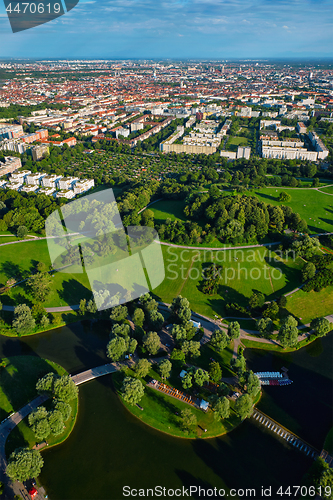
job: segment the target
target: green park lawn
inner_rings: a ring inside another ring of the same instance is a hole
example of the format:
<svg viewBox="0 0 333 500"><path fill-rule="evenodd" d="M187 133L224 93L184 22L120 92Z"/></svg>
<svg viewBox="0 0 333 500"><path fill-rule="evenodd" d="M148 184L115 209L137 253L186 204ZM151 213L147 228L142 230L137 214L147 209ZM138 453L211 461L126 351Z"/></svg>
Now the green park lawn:
<svg viewBox="0 0 333 500"><path fill-rule="evenodd" d="M162 380L156 370L152 369L146 379L140 379L145 387L145 393L139 403L143 410L134 405L130 405L123 400L120 390L124 376L123 373L117 372L112 375L113 382L118 394L126 408L134 415L146 424L158 430L178 437L187 438L195 438L202 437L207 438L225 434L241 423L240 419L233 409L233 403L231 400L231 413L229 418L219 422L215 422L213 410L210 410L206 413L177 399L160 392L147 386L147 381L151 378ZM182 430L181 425L180 412L186 409L190 409L197 419L197 425L187 434ZM172 386L171 380L166 380L166 384ZM128 375L133 375L133 372L129 372ZM207 433L202 431L207 428Z"/></svg>
<svg viewBox="0 0 333 500"><path fill-rule="evenodd" d="M162 201L158 201L147 208L154 213L155 220L160 223L165 221L168 217L172 220L181 219L179 220L185 221L187 220L185 215L183 211L186 203L182 200L178 200L168 201L164 200Z"/></svg>
<svg viewBox="0 0 333 500"><path fill-rule="evenodd" d="M300 259L284 261L280 260L274 261L276 254L263 247L259 248L243 250L218 251L184 250L172 247L163 247L166 274L163 282L154 290L154 294L161 300L170 303L174 297L180 294L189 299L192 310L200 314L212 317L216 314L223 316L227 315L225 305L229 302L236 302L244 307L248 306L248 300L254 290L259 290L266 295L267 300L271 300L296 288L300 283L300 270L304 264ZM201 265L205 265L211 262L223 265L218 295L206 295L197 288L201 280ZM276 270L281 269L282 273Z"/></svg>
<svg viewBox="0 0 333 500"><path fill-rule="evenodd" d="M319 292L312 291L310 292L305 292L302 290L297 291L296 293L288 297L287 310L297 317L300 318L303 324L307 324L314 318L333 314L333 286L329 286Z"/></svg>
<svg viewBox="0 0 333 500"><path fill-rule="evenodd" d="M247 146L248 144L248 140L246 137L238 136L234 136L236 137L231 137L228 141L227 146L228 150L233 151L237 151L239 145L240 146Z"/></svg>
<svg viewBox="0 0 333 500"><path fill-rule="evenodd" d="M330 195L333 195L333 183L331 186L327 186L327 182L325 183L326 187L322 188L318 188L321 189L319 190Z"/></svg>
<svg viewBox="0 0 333 500"><path fill-rule="evenodd" d="M297 189L297 188L286 190L292 197L291 202L279 202L278 197L281 192L285 190L284 186L277 188L269 188L257 189L251 194L253 194L266 203L269 203L275 205L281 205L283 204L291 207L294 211L299 213L301 217L305 219L311 233L333 232L333 197L313 189Z"/></svg>
<svg viewBox="0 0 333 500"><path fill-rule="evenodd" d="M18 410L37 396L35 386L38 379L51 371L60 375L67 373L62 367L53 362L34 356L27 356L16 356L8 358L1 358L6 363L6 367L0 367L0 421L9 414Z"/></svg>

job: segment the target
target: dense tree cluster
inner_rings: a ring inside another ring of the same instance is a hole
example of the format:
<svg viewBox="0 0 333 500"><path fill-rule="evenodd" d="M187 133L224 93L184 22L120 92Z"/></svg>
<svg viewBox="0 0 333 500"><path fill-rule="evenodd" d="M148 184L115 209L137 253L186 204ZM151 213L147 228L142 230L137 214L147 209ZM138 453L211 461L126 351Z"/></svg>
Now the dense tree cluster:
<svg viewBox="0 0 333 500"><path fill-rule="evenodd" d="M198 243L202 241L209 243L214 237L223 242L239 243L259 241L269 233L281 233L286 227L299 232L307 232L307 223L288 206L278 206L267 204L254 197L239 194L233 195L226 195L213 185L208 193L192 193L186 198L184 212L187 217L194 220L186 222L178 220L172 221L168 219L158 227L160 237L181 244ZM198 220L203 221L200 226Z"/></svg>

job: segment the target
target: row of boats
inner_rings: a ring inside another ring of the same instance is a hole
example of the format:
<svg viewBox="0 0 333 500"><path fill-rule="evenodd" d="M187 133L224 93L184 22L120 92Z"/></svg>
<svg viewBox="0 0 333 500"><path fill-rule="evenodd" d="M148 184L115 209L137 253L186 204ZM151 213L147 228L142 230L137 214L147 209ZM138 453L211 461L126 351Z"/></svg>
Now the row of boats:
<svg viewBox="0 0 333 500"><path fill-rule="evenodd" d="M261 386L284 386L289 385L293 383L293 381L289 379L286 375L279 372L275 372L271 371L269 372L256 372L255 375L259 378Z"/></svg>

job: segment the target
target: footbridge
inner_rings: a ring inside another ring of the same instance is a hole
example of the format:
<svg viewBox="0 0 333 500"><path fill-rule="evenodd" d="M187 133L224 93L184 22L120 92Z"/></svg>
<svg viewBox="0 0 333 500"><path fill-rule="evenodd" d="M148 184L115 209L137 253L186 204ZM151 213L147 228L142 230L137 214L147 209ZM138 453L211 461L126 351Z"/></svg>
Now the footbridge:
<svg viewBox="0 0 333 500"><path fill-rule="evenodd" d="M292 432L258 409L254 408L252 418L262 425L293 446L302 452L314 459L321 453L315 448L302 439Z"/></svg>

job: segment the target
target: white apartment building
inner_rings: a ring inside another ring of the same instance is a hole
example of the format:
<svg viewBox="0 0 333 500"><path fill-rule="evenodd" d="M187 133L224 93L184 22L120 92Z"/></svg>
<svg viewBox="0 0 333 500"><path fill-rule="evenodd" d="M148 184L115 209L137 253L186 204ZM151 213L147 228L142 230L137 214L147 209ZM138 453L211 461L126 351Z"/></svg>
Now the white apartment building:
<svg viewBox="0 0 333 500"><path fill-rule="evenodd" d="M25 193L36 192L38 189L38 185L34 184L30 184L32 185L23 185L22 189L21 187L21 192L27 192Z"/></svg>
<svg viewBox="0 0 333 500"><path fill-rule="evenodd" d="M224 157L228 159L232 160L236 159L237 155L237 153L235 152L225 151L221 151L220 154L221 157Z"/></svg>
<svg viewBox="0 0 333 500"><path fill-rule="evenodd" d="M297 159L313 161L317 161L318 157L318 153L314 151L309 151L304 148L289 148L269 146L262 146L262 158L287 159Z"/></svg>
<svg viewBox="0 0 333 500"><path fill-rule="evenodd" d="M269 140L263 139L261 142L263 146L274 146L292 148L301 148L305 143L299 140L293 140L293 139L282 141L284 140Z"/></svg>
<svg viewBox="0 0 333 500"><path fill-rule="evenodd" d="M43 187L47 188L51 188L55 189L57 186L58 182L62 177L62 176L54 174L50 174L52 175L45 175L42 180Z"/></svg>
<svg viewBox="0 0 333 500"><path fill-rule="evenodd" d="M307 132L307 128L303 122L298 122L297 125L296 129L298 133L302 134L306 134Z"/></svg>
<svg viewBox="0 0 333 500"><path fill-rule="evenodd" d="M130 135L130 130L126 128L121 127L116 130L116 138L119 138L120 135L126 138L127 137Z"/></svg>
<svg viewBox="0 0 333 500"><path fill-rule="evenodd" d="M56 193L56 197L58 198L62 198L72 199L75 195L73 190L65 189L63 190L61 190Z"/></svg>
<svg viewBox="0 0 333 500"><path fill-rule="evenodd" d="M94 179L82 179L74 185L74 193L75 195L83 193L94 187Z"/></svg>
<svg viewBox="0 0 333 500"><path fill-rule="evenodd" d="M5 188L7 186L8 182L5 180L0 180L0 188Z"/></svg>
<svg viewBox="0 0 333 500"><path fill-rule="evenodd" d="M131 133L134 132L141 130L144 128L144 123L142 122L134 122L130 124L130 127ZM124 130L128 131L128 129L122 129L120 130ZM120 135L125 135L123 134L122 134Z"/></svg>
<svg viewBox="0 0 333 500"><path fill-rule="evenodd" d="M39 190L39 194L44 194L49 196L54 194L56 190L55 187L47 187L45 188L40 188Z"/></svg>
<svg viewBox="0 0 333 500"><path fill-rule="evenodd" d="M5 187L11 190L13 190L20 191L23 185L23 183L19 181L15 181L17 182L11 182Z"/></svg>
<svg viewBox="0 0 333 500"><path fill-rule="evenodd" d="M47 175L44 173L35 173L27 175L26 179L26 183L29 185L33 185L38 186L42 184L42 179Z"/></svg>
<svg viewBox="0 0 333 500"><path fill-rule="evenodd" d="M329 155L329 151L324 144L317 134L314 132L310 132L309 134L309 138L318 153L318 159L324 159Z"/></svg>
<svg viewBox="0 0 333 500"><path fill-rule="evenodd" d="M64 178L60 178L58 182L59 188L61 190L67 190L73 188L73 186L79 179L76 177L62 177Z"/></svg>
<svg viewBox="0 0 333 500"><path fill-rule="evenodd" d="M250 157L251 152L251 148L249 147L243 147L239 146L237 150L237 159L242 158L249 159Z"/></svg>
<svg viewBox="0 0 333 500"><path fill-rule="evenodd" d="M23 170L25 171L15 172L10 175L10 179L9 179L11 183L17 182L21 182L21 185L26 179L26 177L32 172L29 170Z"/></svg>
<svg viewBox="0 0 333 500"><path fill-rule="evenodd" d="M281 125L281 121L279 120L260 120L260 130L264 128L268 128L269 127L274 126L274 128Z"/></svg>

